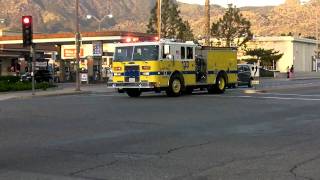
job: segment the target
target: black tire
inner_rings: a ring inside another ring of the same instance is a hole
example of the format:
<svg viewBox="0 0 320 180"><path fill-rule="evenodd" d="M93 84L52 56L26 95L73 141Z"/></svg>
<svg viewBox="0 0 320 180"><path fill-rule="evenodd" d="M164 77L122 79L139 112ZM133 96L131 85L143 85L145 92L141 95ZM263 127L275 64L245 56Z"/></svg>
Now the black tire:
<svg viewBox="0 0 320 180"><path fill-rule="evenodd" d="M125 90L123 89L117 89L117 92L120 93L125 93Z"/></svg>
<svg viewBox="0 0 320 180"><path fill-rule="evenodd" d="M254 87L252 85L252 81L254 80L250 79L248 83L248 87L250 88Z"/></svg>
<svg viewBox="0 0 320 180"><path fill-rule="evenodd" d="M213 85L209 87L208 88L208 93L211 94L223 94L225 92L226 86L227 85L226 78L221 74L219 74L216 80L216 83Z"/></svg>
<svg viewBox="0 0 320 180"><path fill-rule="evenodd" d="M194 89L191 87L186 87L185 92L186 95L192 95L192 93Z"/></svg>
<svg viewBox="0 0 320 180"><path fill-rule="evenodd" d="M127 89L126 92L129 97L140 97L141 93L142 93L140 89Z"/></svg>
<svg viewBox="0 0 320 180"><path fill-rule="evenodd" d="M167 96L172 97L179 97L182 93L183 86L182 81L179 75L176 74L172 76L169 82L169 86L167 90L166 91Z"/></svg>
<svg viewBox="0 0 320 180"><path fill-rule="evenodd" d="M227 87L230 89L236 88L236 84L229 84Z"/></svg>

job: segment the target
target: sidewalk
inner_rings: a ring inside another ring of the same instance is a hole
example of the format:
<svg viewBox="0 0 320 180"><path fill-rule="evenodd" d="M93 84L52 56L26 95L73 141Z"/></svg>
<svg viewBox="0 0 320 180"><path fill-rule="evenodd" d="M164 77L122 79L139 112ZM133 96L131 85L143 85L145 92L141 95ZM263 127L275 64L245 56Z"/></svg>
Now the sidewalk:
<svg viewBox="0 0 320 180"><path fill-rule="evenodd" d="M287 78L287 74L285 73L283 73L277 74L277 77L273 79L281 79L296 80L305 80L316 79L320 79L320 72L295 72L293 77L289 79ZM268 77L267 79L269 79ZM270 78L272 79L274 78Z"/></svg>
<svg viewBox="0 0 320 180"><path fill-rule="evenodd" d="M45 90L36 90L36 91L35 95L32 95L32 91L28 91L10 92L0 92L0 101L2 100L15 99L23 99L35 97L55 96L70 95L84 94L97 93L111 93L116 91L113 89L109 89L106 84L97 84L81 85L81 91L75 91L75 84L73 83L60 83L62 84L58 84L57 83L58 87Z"/></svg>
<svg viewBox="0 0 320 180"><path fill-rule="evenodd" d="M310 73L296 73L294 77L288 79L285 74L286 73L282 73L281 76L276 77L278 78L260 78L260 84L255 86L254 88L246 90L243 91L246 93L252 93L260 91L260 92L264 92L276 90L298 89L305 88L309 88L320 87L320 73L312 72L308 72Z"/></svg>

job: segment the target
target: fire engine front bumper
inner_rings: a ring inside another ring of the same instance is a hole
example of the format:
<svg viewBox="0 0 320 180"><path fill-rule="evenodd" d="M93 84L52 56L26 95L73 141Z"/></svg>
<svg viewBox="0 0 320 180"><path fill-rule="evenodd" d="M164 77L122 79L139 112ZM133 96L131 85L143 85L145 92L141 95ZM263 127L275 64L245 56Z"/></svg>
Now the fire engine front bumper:
<svg viewBox="0 0 320 180"><path fill-rule="evenodd" d="M132 88L147 89L151 89L155 88L155 83L144 82L130 83L125 82L121 83L117 82L118 83L108 83L108 88L112 88L127 89Z"/></svg>

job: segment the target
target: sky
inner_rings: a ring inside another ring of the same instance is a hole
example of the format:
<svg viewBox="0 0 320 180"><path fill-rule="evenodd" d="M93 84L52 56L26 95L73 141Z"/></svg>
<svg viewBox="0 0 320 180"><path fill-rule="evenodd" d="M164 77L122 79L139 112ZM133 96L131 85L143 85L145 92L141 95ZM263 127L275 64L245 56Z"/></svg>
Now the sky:
<svg viewBox="0 0 320 180"><path fill-rule="evenodd" d="M262 0L211 0L211 4L218 4L224 7L231 3L236 5L237 7L248 6L260 6L273 5L277 5L282 4L286 1L284 0L266 0L268 1ZM205 2L205 0L178 0L178 1L187 3L196 4L204 4Z"/></svg>

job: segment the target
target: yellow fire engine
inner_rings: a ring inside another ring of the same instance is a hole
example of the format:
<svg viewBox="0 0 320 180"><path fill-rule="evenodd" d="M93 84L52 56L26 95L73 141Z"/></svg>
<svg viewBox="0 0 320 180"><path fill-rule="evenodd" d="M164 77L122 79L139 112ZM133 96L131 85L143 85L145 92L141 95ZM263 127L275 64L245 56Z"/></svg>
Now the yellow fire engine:
<svg viewBox="0 0 320 180"><path fill-rule="evenodd" d="M233 48L219 48L200 46L193 43L184 43L162 40L158 42L147 42L125 43L117 45L115 49L113 68L114 75L112 83L108 83L110 88L117 88L119 92L125 92L131 97L139 97L142 92L151 91L157 92L166 91L166 94L171 97L177 97L184 93L191 94L194 89L201 88L206 88L209 93L224 93L226 86L234 86L237 82L237 50Z"/></svg>

